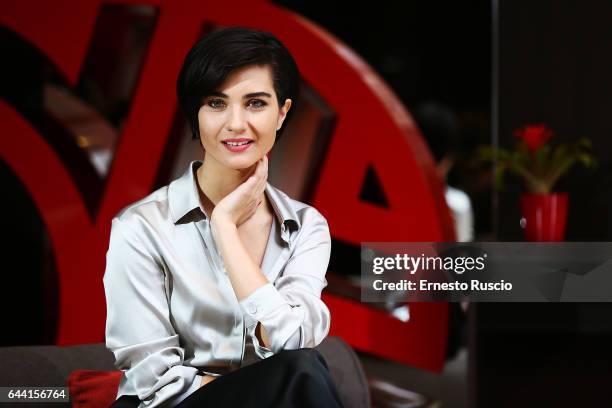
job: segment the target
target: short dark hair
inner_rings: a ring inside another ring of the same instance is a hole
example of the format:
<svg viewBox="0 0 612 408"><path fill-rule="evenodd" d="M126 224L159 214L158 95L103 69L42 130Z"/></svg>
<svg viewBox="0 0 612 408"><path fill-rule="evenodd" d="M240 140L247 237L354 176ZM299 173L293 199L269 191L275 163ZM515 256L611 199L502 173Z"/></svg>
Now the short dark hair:
<svg viewBox="0 0 612 408"><path fill-rule="evenodd" d="M180 107L187 117L194 140L199 138L198 112L203 103L203 99L215 91L225 80L232 71L250 65L271 66L273 84L280 108L288 98L292 100L292 106L279 132L280 135L294 110L299 94L300 75L296 64L292 56L282 43L271 33L240 27L232 27L214 31L197 42L187 54L177 80L177 94Z"/></svg>

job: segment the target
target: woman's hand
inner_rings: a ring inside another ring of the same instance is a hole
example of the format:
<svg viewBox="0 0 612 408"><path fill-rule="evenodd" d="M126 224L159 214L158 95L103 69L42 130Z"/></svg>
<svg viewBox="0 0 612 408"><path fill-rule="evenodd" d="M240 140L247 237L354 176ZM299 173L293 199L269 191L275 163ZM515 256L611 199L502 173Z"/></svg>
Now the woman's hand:
<svg viewBox="0 0 612 408"><path fill-rule="evenodd" d="M217 377L209 375L204 375L202 378L201 382L200 387L204 386L209 383L216 379Z"/></svg>
<svg viewBox="0 0 612 408"><path fill-rule="evenodd" d="M262 159L258 161L253 174L243 183L217 203L211 215L211 223L214 225L220 222L228 222L236 226L240 225L247 220L254 214L264 198L264 191L266 186L268 173L268 160L266 155Z"/></svg>

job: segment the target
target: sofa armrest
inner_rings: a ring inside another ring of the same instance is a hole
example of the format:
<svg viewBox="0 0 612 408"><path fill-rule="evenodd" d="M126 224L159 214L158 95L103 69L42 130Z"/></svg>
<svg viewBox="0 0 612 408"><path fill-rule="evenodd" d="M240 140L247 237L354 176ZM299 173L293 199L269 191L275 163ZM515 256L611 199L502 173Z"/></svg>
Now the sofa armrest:
<svg viewBox="0 0 612 408"><path fill-rule="evenodd" d="M66 386L66 380L72 371L83 369L102 370L114 370L114 357L105 347L103 343L91 344L65 347L53 346L20 346L0 348L0 359L3 363L0 369L0 386Z"/></svg>
<svg viewBox="0 0 612 408"><path fill-rule="evenodd" d="M114 371L114 356L108 351L103 343L91 344L65 347L53 346L24 346L0 348L0 361L4 362L0 370L0 386L66 386L68 377L74 370L91 370ZM355 352L341 339L337 337L327 337L316 349L323 355L328 364L332 378L335 382L344 405L348 407L364 408L370 405L369 393L365 375Z"/></svg>
<svg viewBox="0 0 612 408"><path fill-rule="evenodd" d="M343 340L339 337L329 336L316 348L323 356L328 364L331 375L336 385L343 403L345 407L365 408L370 406L370 395L366 377L363 370L361 363L353 349Z"/></svg>

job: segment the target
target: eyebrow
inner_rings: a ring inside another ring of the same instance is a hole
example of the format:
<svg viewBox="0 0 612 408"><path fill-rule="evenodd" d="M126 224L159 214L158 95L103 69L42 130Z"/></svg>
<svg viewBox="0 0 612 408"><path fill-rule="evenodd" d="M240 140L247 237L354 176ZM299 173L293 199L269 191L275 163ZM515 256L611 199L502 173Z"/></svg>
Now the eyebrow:
<svg viewBox="0 0 612 408"><path fill-rule="evenodd" d="M243 99L247 99L257 97L266 97L270 98L272 97L270 93L264 92L252 92L254 93L250 93L243 96ZM212 92L207 96L212 96L224 98L228 98L228 95L225 94L221 92Z"/></svg>

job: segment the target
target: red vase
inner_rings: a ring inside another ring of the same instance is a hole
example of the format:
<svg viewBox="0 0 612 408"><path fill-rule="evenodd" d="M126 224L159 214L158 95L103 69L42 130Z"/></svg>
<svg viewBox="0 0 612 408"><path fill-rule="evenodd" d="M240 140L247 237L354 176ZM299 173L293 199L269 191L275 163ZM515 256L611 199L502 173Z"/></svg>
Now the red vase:
<svg viewBox="0 0 612 408"><path fill-rule="evenodd" d="M525 193L521 195L521 210L522 216L521 225L524 229L525 237L527 241L537 242L546 241L563 241L564 239L568 207L568 194L564 192L562 193L540 194L529 194Z"/></svg>

